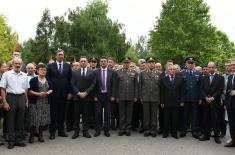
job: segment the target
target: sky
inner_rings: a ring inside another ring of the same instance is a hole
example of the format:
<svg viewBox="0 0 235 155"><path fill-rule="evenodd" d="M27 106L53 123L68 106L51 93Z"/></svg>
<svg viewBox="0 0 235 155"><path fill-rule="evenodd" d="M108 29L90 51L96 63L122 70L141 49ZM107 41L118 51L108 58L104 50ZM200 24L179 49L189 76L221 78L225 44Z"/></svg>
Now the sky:
<svg viewBox="0 0 235 155"><path fill-rule="evenodd" d="M84 8L89 0L0 0L0 14L3 14L7 19L7 23L12 29L14 31L18 33L20 42L26 41L29 37L34 38L36 33L36 27L41 18L43 10L46 8L50 9L51 16L59 16L64 14L68 9L75 9L76 7L80 7ZM138 40L138 36L143 35L148 36L150 30L153 29L154 25L156 22L156 17L159 17L161 10L161 4L163 0L108 0L109 6L109 11L108 15L112 20L116 20L125 25L124 29L127 35L127 39L131 39L133 43ZM229 37L231 41L235 42L235 13L234 8L235 4L235 0L204 0L210 8L210 12L212 24L222 31L226 33Z"/></svg>

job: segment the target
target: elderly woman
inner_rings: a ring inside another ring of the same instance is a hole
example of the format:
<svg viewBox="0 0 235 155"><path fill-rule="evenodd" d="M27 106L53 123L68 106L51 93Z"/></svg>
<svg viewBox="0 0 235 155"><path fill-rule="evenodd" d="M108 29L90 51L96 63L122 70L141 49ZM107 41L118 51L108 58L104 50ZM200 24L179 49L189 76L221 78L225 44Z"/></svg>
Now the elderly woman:
<svg viewBox="0 0 235 155"><path fill-rule="evenodd" d="M50 124L50 111L49 98L50 94L54 91L51 88L51 84L49 80L45 77L47 72L47 68L45 64L40 63L37 67L37 70L38 76L33 78L30 80L29 99L29 104L30 132L29 143L34 143L34 135L35 131L38 131L38 141L40 142L44 142L43 135L43 129L46 125Z"/></svg>

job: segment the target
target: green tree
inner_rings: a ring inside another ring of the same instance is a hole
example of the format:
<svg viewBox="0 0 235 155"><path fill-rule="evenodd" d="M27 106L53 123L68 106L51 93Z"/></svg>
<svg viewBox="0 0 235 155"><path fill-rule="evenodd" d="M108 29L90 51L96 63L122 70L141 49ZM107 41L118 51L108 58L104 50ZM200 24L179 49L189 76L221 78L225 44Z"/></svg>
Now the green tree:
<svg viewBox="0 0 235 155"><path fill-rule="evenodd" d="M138 60L139 60L138 56L133 47L130 47L126 53L126 55L124 56L130 57L131 61L137 64L138 64Z"/></svg>
<svg viewBox="0 0 235 155"><path fill-rule="evenodd" d="M148 41L146 36L142 36L142 35L138 37L138 39L137 43L134 44L134 49L137 54L139 58L145 58L147 55L149 51L148 44L147 40Z"/></svg>
<svg viewBox="0 0 235 155"><path fill-rule="evenodd" d="M194 56L197 60L199 64L203 64L212 59L221 55L223 45L232 43L228 40L220 38L221 36L215 27L211 24L209 12L209 8L206 3L203 2L203 0L166 0L166 2L162 4L162 11L158 19L154 28L150 33L150 38L149 45L153 54L154 53L163 62L170 58L174 60L175 62L180 64L184 63L184 58L188 56ZM227 49L229 51L233 49ZM228 55L228 52L224 53ZM219 41L221 39L224 41ZM235 47L229 46L231 48Z"/></svg>
<svg viewBox="0 0 235 155"><path fill-rule="evenodd" d="M114 20L114 22L107 16L108 10L108 4L98 0L88 3L86 9L81 9L77 8L76 10L70 12L69 17L69 21L71 24L70 39L71 47L74 51L73 55L80 56L78 55L98 56L105 55L114 57L119 61L125 54L129 46L129 44L125 42L126 39L125 34L122 30L123 25Z"/></svg>
<svg viewBox="0 0 235 155"><path fill-rule="evenodd" d="M2 15L0 15L0 60L3 61L8 61L10 60L12 55L12 51L14 44L18 43L18 38L16 33L14 32L12 32L11 27L8 26L6 22L6 18Z"/></svg>

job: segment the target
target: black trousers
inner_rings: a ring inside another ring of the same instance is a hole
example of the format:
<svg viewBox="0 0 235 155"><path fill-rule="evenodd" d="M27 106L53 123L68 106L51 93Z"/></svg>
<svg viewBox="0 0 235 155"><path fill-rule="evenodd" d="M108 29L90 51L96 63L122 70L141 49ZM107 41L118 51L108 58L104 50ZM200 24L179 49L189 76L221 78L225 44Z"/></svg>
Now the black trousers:
<svg viewBox="0 0 235 155"><path fill-rule="evenodd" d="M144 130L146 131L153 132L157 132L157 110L158 104L155 102L143 102L143 114L144 118L143 116Z"/></svg>
<svg viewBox="0 0 235 155"><path fill-rule="evenodd" d="M74 103L74 129L75 131L79 131L80 129L80 124L81 114L82 116L82 120L83 132L87 132L89 128L89 126L88 122L91 106L91 101L87 101L82 99L77 99Z"/></svg>
<svg viewBox="0 0 235 155"><path fill-rule="evenodd" d="M132 120L133 106L133 102L131 101L120 101L119 104L119 118L120 120L119 127L121 131L130 131L132 126Z"/></svg>
<svg viewBox="0 0 235 155"><path fill-rule="evenodd" d="M55 133L58 128L58 132L64 132L65 115L66 107L66 98L64 97L53 97L50 105L50 113L51 117L50 132L51 134L55 134Z"/></svg>
<svg viewBox="0 0 235 155"><path fill-rule="evenodd" d="M177 135L177 131L179 126L179 107L165 107L164 109L164 113L163 117L164 119L163 123L164 125L163 134L169 134L170 128L171 130L171 134L173 135Z"/></svg>
<svg viewBox="0 0 235 155"><path fill-rule="evenodd" d="M118 103L116 101L112 101L110 107L111 105L111 125L112 129L116 129L114 128L118 127L119 123L119 112Z"/></svg>
<svg viewBox="0 0 235 155"><path fill-rule="evenodd" d="M158 108L159 106L158 122L159 120L159 130L162 130L163 131L164 126L163 122L164 122L163 116L164 118L164 110L159 104Z"/></svg>
<svg viewBox="0 0 235 155"><path fill-rule="evenodd" d="M107 94L108 93L102 93L100 98L97 100L99 100L95 105L95 112L96 126L96 130L101 130L103 125L104 131L109 131L110 129L110 119L111 117L110 102L109 102L110 100ZM104 116L103 113L103 109L104 111ZM103 124L103 120L104 120L104 124Z"/></svg>
<svg viewBox="0 0 235 155"><path fill-rule="evenodd" d="M227 108L228 115L229 125L231 138L233 143L235 143L235 108L229 107L231 108Z"/></svg>
<svg viewBox="0 0 235 155"><path fill-rule="evenodd" d="M72 128L74 124L74 100L72 99L68 101L67 100L66 111L66 128Z"/></svg>
<svg viewBox="0 0 235 155"><path fill-rule="evenodd" d="M187 128L188 130L191 126L191 130L193 134L197 134L199 131L198 115L198 111L199 103L197 102L185 102L184 107L182 107L181 124L181 128L182 132L187 132Z"/></svg>
<svg viewBox="0 0 235 155"><path fill-rule="evenodd" d="M15 95L7 93L6 99L10 107L10 109L11 110L7 111L7 120L8 138L9 142L15 142L17 143L22 141L23 139L23 130L24 122L25 104L25 95Z"/></svg>
<svg viewBox="0 0 235 155"><path fill-rule="evenodd" d="M221 115L220 117L221 113L221 109L219 108L212 108L209 106L203 106L202 111L202 120L203 118L202 122L203 132L204 136L209 136L211 131L211 127L212 127L214 134L215 137L218 137L220 133Z"/></svg>
<svg viewBox="0 0 235 155"><path fill-rule="evenodd" d="M135 129L140 127L140 126L143 122L143 106L140 100L138 98L138 101L133 104L133 109L132 124L132 128L133 128Z"/></svg>

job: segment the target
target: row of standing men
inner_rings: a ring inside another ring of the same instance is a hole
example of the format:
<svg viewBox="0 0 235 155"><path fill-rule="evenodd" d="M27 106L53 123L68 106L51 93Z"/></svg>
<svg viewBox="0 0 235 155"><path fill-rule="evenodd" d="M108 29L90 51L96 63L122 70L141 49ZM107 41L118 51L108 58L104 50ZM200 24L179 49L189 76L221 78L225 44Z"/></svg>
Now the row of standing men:
<svg viewBox="0 0 235 155"><path fill-rule="evenodd" d="M95 70L87 67L88 62L86 57L81 57L79 61L80 69L72 71L71 66L63 61L64 57L64 50L57 50L56 61L47 66L47 74L48 83L52 91L49 96L50 108L50 139L55 139L56 130L58 130L58 136L67 137L64 126L66 103L69 96L73 95L73 115L74 121L66 120L73 122L74 133L72 137L74 140L79 136L80 128L80 116L82 116L82 127L83 136L89 138L91 137L88 131L91 123L92 113L94 114L93 120L95 119L94 127L96 131L94 135L96 137L100 135L102 128L104 131L104 135L110 137L110 124L115 126L115 117L119 128L118 136L126 135L131 136L131 129L142 126L145 138L150 135L156 138L158 131L158 108L160 119L159 124L163 134L163 138L167 138L170 132L174 138L178 139L178 131L181 130L180 137L186 136L187 130L191 127L192 136L202 141L210 139L210 133L213 129L215 142L220 144L221 124L222 120L221 111L222 104L221 99L224 89L225 82L223 77L216 73L216 65L212 62L208 63L209 74L204 76L193 68L195 64L194 59L190 57L186 60L187 69L177 74L176 69L170 60L166 65L166 69L163 73L155 69L155 58L146 58L147 68L139 73L134 70L130 69L130 58L126 57L122 60L123 64L122 69L115 70L108 67L108 57L101 57L100 62L100 67ZM232 73L228 79L227 86L226 101L229 114L229 118L233 119L234 112L233 91L233 83L234 77ZM6 101L14 98L21 98L22 93L12 92L7 92L7 80L1 81L0 86L7 94L2 94ZM12 133L7 133L10 135L9 140L10 143L14 142L19 146L23 146L19 136L13 138ZM234 119L230 125L230 133L233 140L227 146L234 146ZM34 134L35 130L31 130L31 139ZM119 111L119 117L115 113L115 109ZM29 96L29 105L33 98ZM90 111L93 104L94 113ZM142 111L143 117L137 114ZM199 112L199 104L201 107L201 112ZM9 122L8 128L12 128ZM20 129L17 133L21 135ZM67 130L70 124L67 123ZM103 114L104 109L104 118L102 118ZM3 106L7 109L9 107Z"/></svg>

